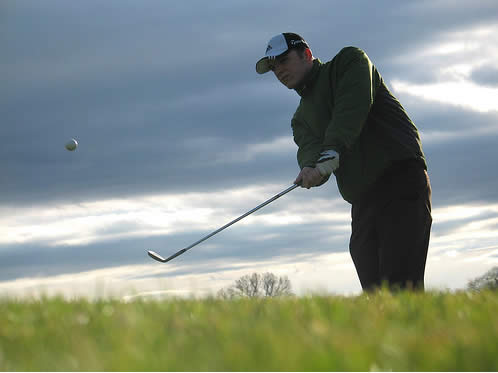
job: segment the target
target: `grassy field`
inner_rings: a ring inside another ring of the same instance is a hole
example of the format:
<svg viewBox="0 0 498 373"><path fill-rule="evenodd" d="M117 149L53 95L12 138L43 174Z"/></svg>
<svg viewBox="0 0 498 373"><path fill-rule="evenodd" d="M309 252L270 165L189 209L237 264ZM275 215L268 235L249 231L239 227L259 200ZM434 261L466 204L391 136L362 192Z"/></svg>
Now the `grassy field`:
<svg viewBox="0 0 498 373"><path fill-rule="evenodd" d="M244 299L225 301L217 299L190 300L136 301L127 303L116 300L91 301L83 300L68 301L58 298L23 301L0 299L0 369L11 371L151 371L366 371L371 370L418 371L498 371L498 292L466 293L403 293L393 294L383 291L375 294L350 297L315 296L277 299Z"/></svg>

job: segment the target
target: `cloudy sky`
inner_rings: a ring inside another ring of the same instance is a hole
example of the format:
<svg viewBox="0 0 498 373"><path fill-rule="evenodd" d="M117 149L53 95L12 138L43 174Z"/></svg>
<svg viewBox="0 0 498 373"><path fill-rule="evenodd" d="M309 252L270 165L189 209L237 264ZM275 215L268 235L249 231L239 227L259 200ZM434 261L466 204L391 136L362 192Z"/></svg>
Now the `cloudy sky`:
<svg viewBox="0 0 498 373"><path fill-rule="evenodd" d="M0 294L19 295L53 294L128 297L139 294L211 294L245 274L268 271L290 277L295 293L322 292L351 295L362 290L348 251L350 228L350 206L340 198L334 179L321 187L308 190L299 188L165 265L151 260L146 254L148 248L167 256L194 242L291 185L298 171L289 122L300 97L280 85L271 74L256 75L255 62L262 56L268 40L278 32L292 31L303 35L318 58L328 62L343 46L354 45L366 51L420 130L433 188L433 227L426 273L426 287L434 289L459 289L498 263L498 40L498 4L495 0L359 1L155 1L151 0L61 1L2 0L0 10ZM63 146L73 136L80 144L75 152L67 152Z"/></svg>

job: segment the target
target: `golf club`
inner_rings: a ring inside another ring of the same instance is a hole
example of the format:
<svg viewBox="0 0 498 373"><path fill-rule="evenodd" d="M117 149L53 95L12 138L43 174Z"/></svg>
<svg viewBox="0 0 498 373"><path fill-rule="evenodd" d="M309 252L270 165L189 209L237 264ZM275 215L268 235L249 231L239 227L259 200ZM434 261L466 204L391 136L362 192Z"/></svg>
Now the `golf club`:
<svg viewBox="0 0 498 373"><path fill-rule="evenodd" d="M152 258L160 262L165 263L184 253L188 250L211 237L220 232L226 228L237 222L256 211L272 202L294 189L300 185L295 184L290 187L264 202L258 206L235 219L213 232L206 236L189 246L175 253L167 258L165 258L159 254L153 251L148 251L148 255Z"/></svg>

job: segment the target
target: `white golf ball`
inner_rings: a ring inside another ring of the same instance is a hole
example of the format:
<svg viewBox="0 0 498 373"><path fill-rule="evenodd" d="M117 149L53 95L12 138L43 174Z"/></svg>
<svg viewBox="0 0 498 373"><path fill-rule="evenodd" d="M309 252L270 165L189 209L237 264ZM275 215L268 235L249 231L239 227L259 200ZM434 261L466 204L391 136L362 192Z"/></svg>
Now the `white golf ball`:
<svg viewBox="0 0 498 373"><path fill-rule="evenodd" d="M78 146L78 142L73 138L68 142L66 143L65 148L70 151L74 151L77 147Z"/></svg>

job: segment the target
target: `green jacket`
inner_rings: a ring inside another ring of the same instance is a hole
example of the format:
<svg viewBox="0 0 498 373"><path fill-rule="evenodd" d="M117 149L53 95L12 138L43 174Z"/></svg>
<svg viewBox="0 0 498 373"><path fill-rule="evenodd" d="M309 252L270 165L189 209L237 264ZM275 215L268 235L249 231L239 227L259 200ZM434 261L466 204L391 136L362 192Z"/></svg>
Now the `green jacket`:
<svg viewBox="0 0 498 373"><path fill-rule="evenodd" d="M301 89L295 89L302 98L291 122L295 142L298 146L297 159L300 167L314 167L321 151L333 149L340 154L340 165L335 174L340 193L347 202L354 203L369 188L390 165L397 161L409 159L419 159L425 168L427 167L418 131L397 99L390 93L381 76L366 54L360 49L353 47L345 47L332 60L324 64L317 59L313 60L313 66Z"/></svg>

